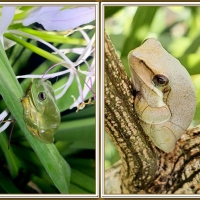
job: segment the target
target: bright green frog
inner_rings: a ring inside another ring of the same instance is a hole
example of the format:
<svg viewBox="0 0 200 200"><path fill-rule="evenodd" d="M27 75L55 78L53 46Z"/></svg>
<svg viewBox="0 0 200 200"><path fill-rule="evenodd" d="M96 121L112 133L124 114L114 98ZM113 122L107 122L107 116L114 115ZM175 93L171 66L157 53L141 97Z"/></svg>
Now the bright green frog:
<svg viewBox="0 0 200 200"><path fill-rule="evenodd" d="M55 95L50 81L44 81L40 79L36 80L32 79L32 81L27 89L25 97L22 98L21 101L24 108L24 118L27 128L31 133L34 137L45 143L51 143L55 140L53 136L57 130L60 124L60 113L56 103Z"/></svg>

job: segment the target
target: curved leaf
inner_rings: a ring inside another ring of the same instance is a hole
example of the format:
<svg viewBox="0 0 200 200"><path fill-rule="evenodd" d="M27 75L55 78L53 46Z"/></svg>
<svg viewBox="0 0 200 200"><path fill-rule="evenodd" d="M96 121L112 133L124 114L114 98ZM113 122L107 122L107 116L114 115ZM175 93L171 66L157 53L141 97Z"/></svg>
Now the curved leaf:
<svg viewBox="0 0 200 200"><path fill-rule="evenodd" d="M9 110L23 132L26 138L37 155L41 162L44 167L51 178L55 185L61 193L68 193L69 191L70 168L67 163L59 153L54 144L45 144L35 139L29 132L26 127L25 123L23 119L23 108L20 100L23 96L23 92L13 72L6 55L0 43L0 92Z"/></svg>

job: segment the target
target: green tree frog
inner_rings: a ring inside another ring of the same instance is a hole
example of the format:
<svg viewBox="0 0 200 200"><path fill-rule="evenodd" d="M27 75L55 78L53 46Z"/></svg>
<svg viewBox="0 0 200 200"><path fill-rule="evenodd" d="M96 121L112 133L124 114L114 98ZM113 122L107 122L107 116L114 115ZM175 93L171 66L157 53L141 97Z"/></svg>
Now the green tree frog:
<svg viewBox="0 0 200 200"><path fill-rule="evenodd" d="M34 137L45 143L51 143L54 141L54 137L53 137L58 128L60 124L60 113L56 103L55 95L50 81L44 81L40 79L37 80L33 78L26 92L26 94L21 100L24 110L24 120L28 129Z"/></svg>
<svg viewBox="0 0 200 200"><path fill-rule="evenodd" d="M167 52L162 46L160 42L153 38L145 40L141 46L131 51L128 56L129 66L134 87L137 92L134 105L135 109L140 121L141 126L146 134L150 137L154 144L160 149L167 153L171 152L175 147L177 141L186 130L190 124L193 118L196 106L196 95L194 87L189 74L179 61Z"/></svg>

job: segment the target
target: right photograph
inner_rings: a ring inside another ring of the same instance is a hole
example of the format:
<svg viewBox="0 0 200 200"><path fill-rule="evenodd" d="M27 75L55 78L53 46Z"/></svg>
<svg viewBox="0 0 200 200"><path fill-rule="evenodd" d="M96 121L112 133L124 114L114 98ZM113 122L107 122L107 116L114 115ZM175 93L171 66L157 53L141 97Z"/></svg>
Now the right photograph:
<svg viewBox="0 0 200 200"><path fill-rule="evenodd" d="M175 5L171 6L139 5L128 5L127 6L103 4L104 18L104 59L104 111L103 162L103 196L121 195L151 195L149 194L171 195L200 194L200 188L200 74L200 6Z"/></svg>

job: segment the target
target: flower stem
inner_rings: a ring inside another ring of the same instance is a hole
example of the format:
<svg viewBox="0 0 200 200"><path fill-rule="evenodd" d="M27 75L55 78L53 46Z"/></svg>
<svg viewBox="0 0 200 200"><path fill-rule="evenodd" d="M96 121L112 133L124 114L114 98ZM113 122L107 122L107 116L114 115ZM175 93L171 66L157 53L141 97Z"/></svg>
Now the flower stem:
<svg viewBox="0 0 200 200"><path fill-rule="evenodd" d="M46 51L35 46L34 45L27 42L9 33L5 33L4 36L9 39L14 41L23 46L26 48L27 48L39 55L43 57L56 63L62 62L64 61L60 58Z"/></svg>

